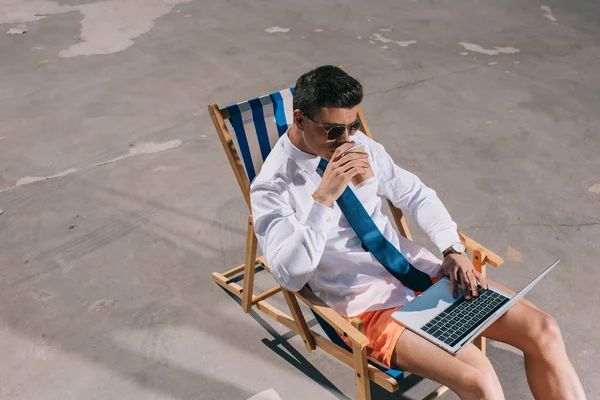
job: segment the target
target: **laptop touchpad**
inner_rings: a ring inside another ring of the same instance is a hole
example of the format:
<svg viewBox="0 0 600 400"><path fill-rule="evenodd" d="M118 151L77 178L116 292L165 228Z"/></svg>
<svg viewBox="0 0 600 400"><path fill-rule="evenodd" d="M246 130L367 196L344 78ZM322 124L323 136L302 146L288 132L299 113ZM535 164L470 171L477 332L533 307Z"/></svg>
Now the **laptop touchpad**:
<svg viewBox="0 0 600 400"><path fill-rule="evenodd" d="M460 297L453 299L450 287L450 280L446 278L441 280L420 296L417 297L394 313L393 317L403 324L414 329L419 328L439 314L444 310L460 299Z"/></svg>

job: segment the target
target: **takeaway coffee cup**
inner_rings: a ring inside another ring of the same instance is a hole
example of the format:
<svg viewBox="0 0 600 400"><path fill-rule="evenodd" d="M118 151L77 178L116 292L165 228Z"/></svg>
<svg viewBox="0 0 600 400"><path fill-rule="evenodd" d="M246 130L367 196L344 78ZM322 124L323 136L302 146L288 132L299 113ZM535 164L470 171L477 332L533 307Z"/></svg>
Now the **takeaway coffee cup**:
<svg viewBox="0 0 600 400"><path fill-rule="evenodd" d="M359 188L365 185L374 180L374 174L370 166L366 173L357 175L354 176L351 181L355 188ZM353 147L345 152L344 154L355 152L360 152L365 153L364 145L358 144Z"/></svg>

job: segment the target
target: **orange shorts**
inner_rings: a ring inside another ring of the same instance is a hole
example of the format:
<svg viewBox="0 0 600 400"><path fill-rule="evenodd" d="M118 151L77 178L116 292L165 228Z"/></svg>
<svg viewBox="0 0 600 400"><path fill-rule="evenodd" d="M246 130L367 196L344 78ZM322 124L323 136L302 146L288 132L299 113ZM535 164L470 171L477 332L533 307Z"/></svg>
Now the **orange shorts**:
<svg viewBox="0 0 600 400"><path fill-rule="evenodd" d="M402 307L394 307L381 310L368 311L352 317L344 317L348 322L358 317L363 323L365 336L370 340L367 346L367 356L388 368L392 368L392 362L397 341L407 328L392 318L392 314ZM351 342L345 336L340 335L344 342L351 347ZM438 278L432 277L433 283L437 282ZM418 295L421 293L414 293Z"/></svg>
<svg viewBox="0 0 600 400"><path fill-rule="evenodd" d="M349 321L358 317L363 322L365 335L369 340L367 347L367 356L390 369L397 341L406 328L390 316L401 307L394 307L389 309L370 311L365 312L353 317L343 317ZM345 337L341 335L340 336L348 346L352 346L351 342Z"/></svg>

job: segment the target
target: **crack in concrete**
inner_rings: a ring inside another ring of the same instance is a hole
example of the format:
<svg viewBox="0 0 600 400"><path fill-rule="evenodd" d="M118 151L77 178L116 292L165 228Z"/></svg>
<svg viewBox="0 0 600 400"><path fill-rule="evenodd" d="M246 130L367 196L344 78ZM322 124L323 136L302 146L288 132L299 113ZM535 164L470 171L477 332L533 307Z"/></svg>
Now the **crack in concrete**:
<svg viewBox="0 0 600 400"><path fill-rule="evenodd" d="M421 83L437 79L442 78L456 74L470 71L481 67L478 65L467 68L455 71L445 74L437 76L434 76L422 79L392 87L393 88L379 90L379 91L368 92L363 96L365 97L377 94L382 94L397 90L415 86Z"/></svg>
<svg viewBox="0 0 600 400"><path fill-rule="evenodd" d="M347 4L346 7L346 9L345 14L341 23L338 29L336 30L340 31L343 31L346 24L348 20L350 12L350 8Z"/></svg>
<svg viewBox="0 0 600 400"><path fill-rule="evenodd" d="M418 84L429 81L437 78L435 77L430 77L428 78L427 78L411 82L399 85L391 88L367 93L364 95L365 97L377 94L382 94L387 93L392 91L409 87L418 85Z"/></svg>

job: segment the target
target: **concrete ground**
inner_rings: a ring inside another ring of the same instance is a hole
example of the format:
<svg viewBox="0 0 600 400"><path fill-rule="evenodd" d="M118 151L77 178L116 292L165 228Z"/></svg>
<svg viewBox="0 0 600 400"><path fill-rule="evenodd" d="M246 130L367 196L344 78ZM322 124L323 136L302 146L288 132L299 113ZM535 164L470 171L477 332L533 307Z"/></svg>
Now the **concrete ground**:
<svg viewBox="0 0 600 400"><path fill-rule="evenodd" d="M364 109L375 136L401 165L414 172L436 190L463 231L503 255L507 261L503 268L488 271L491 277L517 289L559 256L564 262L528 296L560 322L569 353L591 400L600 398L599 306L600 254L600 5L592 0L534 2L478 0L457 1L411 0L264 1L118 0L0 0L0 236L0 399L235 399L356 399L352 372L324 353L306 353L300 341L267 318L242 313L240 306L211 280L210 275L243 262L247 210L205 108L210 101L225 105L293 85L300 73L323 63L341 64L365 85ZM490 342L489 353L509 399L529 399L522 354L509 347ZM392 397L376 390L373 398L416 398L434 386L431 382L409 379L406 394ZM426 243L423 233L415 229L416 239Z"/></svg>

